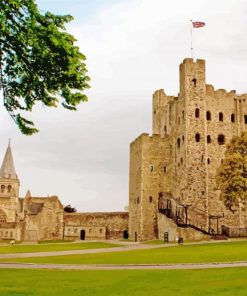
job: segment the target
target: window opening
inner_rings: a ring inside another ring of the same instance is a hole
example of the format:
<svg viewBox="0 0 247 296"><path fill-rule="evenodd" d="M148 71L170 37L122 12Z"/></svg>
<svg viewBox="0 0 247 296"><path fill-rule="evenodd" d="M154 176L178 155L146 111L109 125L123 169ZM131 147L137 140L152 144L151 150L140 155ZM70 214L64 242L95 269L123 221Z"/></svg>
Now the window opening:
<svg viewBox="0 0 247 296"><path fill-rule="evenodd" d="M211 113L212 112L208 111L206 113L206 118L208 121L211 120Z"/></svg>
<svg viewBox="0 0 247 296"><path fill-rule="evenodd" d="M198 118L199 118L200 114L200 110L201 109L197 108L195 110L195 117Z"/></svg>
<svg viewBox="0 0 247 296"><path fill-rule="evenodd" d="M221 145L225 144L225 136L223 134L219 134L221 135L218 135L218 144Z"/></svg>
<svg viewBox="0 0 247 296"><path fill-rule="evenodd" d="M198 133L196 133L195 138L196 142L200 142L200 134Z"/></svg>
<svg viewBox="0 0 247 296"><path fill-rule="evenodd" d="M219 121L223 121L223 113L221 112L219 112Z"/></svg>
<svg viewBox="0 0 247 296"><path fill-rule="evenodd" d="M193 86L196 87L197 80L195 78L193 79L192 80Z"/></svg>
<svg viewBox="0 0 247 296"><path fill-rule="evenodd" d="M211 136L209 135L207 135L207 143L211 143Z"/></svg>
<svg viewBox="0 0 247 296"><path fill-rule="evenodd" d="M234 123L235 121L235 114L231 114L231 122Z"/></svg>
<svg viewBox="0 0 247 296"><path fill-rule="evenodd" d="M4 193L5 189L5 186L3 185L1 185L1 193Z"/></svg>

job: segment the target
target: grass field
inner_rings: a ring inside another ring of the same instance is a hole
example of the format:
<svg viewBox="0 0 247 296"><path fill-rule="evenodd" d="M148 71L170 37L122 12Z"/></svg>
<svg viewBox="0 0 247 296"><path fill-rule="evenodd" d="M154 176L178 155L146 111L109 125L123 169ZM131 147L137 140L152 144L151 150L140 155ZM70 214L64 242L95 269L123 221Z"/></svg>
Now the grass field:
<svg viewBox="0 0 247 296"><path fill-rule="evenodd" d="M91 249L102 248L108 248L117 247L121 245L107 243L103 242L85 242L83 243L54 243L48 244L50 243L31 245L23 245L19 244L11 246L11 245L4 246L0 246L0 254L7 253L21 253L42 252L56 251L75 250Z"/></svg>
<svg viewBox="0 0 247 296"><path fill-rule="evenodd" d="M81 295L86 296L92 295L97 296L131 295L132 296L162 296L160 295L179 296L183 295L196 296L208 295L217 296L235 296L247 296L246 286L247 268L228 268L230 269L210 270L184 270L162 271L157 270L149 271L144 270L126 271L69 271L47 270L0 270L0 276L1 280L0 291L0 296L27 295L32 295L39 296L44 295L55 296L77 296Z"/></svg>
<svg viewBox="0 0 247 296"><path fill-rule="evenodd" d="M243 241L241 242L224 243L193 245L184 245L172 247L165 247L153 249L137 250L121 252L104 253L100 253L80 255L72 255L48 257L1 259L2 262L21 262L44 263L78 264L141 264L190 263L222 262L245 261L247 260L247 241Z"/></svg>

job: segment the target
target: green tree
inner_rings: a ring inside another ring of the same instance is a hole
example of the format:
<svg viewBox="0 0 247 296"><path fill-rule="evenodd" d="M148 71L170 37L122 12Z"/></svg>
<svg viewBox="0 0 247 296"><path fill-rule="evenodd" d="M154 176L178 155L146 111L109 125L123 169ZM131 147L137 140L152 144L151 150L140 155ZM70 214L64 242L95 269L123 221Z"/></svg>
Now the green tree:
<svg viewBox="0 0 247 296"><path fill-rule="evenodd" d="M70 204L69 204L65 206L64 209L65 212L70 213L77 212L77 209L72 207Z"/></svg>
<svg viewBox="0 0 247 296"><path fill-rule="evenodd" d="M239 137L234 137L231 141L227 147L224 160L217 172L216 178L218 185L221 190L222 194L222 198L224 202L226 207L232 211L241 204L242 209L245 209L247 205L247 132L245 132Z"/></svg>
<svg viewBox="0 0 247 296"><path fill-rule="evenodd" d="M42 14L39 10L34 0L0 0L0 7L0 87L4 100L4 106L20 128L21 132L28 135L38 132L32 121L28 120L21 115L20 111L32 111L33 106L40 100L45 106L56 107L60 104L65 108L72 110L76 110L76 106L83 101L87 101L87 96L82 92L87 88L89 79L84 61L85 57L80 51L78 47L74 45L76 39L71 35L66 32L65 24L74 19L68 15L61 16L53 14L49 12Z"/></svg>

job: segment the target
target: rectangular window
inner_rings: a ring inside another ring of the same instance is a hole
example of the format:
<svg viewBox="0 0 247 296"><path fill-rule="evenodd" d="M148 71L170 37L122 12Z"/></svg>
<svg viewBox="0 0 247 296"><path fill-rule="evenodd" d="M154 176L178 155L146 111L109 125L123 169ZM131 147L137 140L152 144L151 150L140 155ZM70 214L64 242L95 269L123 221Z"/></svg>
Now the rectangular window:
<svg viewBox="0 0 247 296"><path fill-rule="evenodd" d="M246 125L247 123L247 115L244 115L244 121Z"/></svg>

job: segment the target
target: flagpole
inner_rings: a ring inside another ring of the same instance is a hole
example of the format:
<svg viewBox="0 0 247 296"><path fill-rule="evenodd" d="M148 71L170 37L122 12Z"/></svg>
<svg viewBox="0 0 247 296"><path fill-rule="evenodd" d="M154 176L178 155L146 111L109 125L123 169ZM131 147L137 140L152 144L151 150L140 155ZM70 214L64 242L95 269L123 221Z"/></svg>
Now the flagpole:
<svg viewBox="0 0 247 296"><path fill-rule="evenodd" d="M194 58L193 55L193 22L194 21L190 20L191 24L190 33L191 40L190 44L191 58L193 59Z"/></svg>

